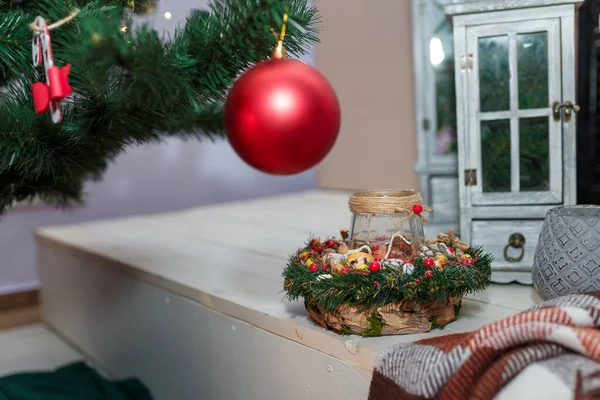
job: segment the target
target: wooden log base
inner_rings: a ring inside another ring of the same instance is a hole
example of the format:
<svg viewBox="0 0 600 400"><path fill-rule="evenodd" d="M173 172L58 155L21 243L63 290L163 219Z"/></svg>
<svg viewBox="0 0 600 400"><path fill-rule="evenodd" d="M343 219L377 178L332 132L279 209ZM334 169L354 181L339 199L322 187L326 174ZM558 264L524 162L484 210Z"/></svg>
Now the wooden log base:
<svg viewBox="0 0 600 400"><path fill-rule="evenodd" d="M354 306L341 306L332 312L324 312L318 306L314 306L304 303L311 318L324 328L343 334L357 334L363 336L403 335L429 332L435 328L442 328L457 318L461 305L462 297L457 298L450 298L446 303L436 302L424 305L419 305L414 302L407 303L403 302L390 304L379 307L371 311L364 311Z"/></svg>

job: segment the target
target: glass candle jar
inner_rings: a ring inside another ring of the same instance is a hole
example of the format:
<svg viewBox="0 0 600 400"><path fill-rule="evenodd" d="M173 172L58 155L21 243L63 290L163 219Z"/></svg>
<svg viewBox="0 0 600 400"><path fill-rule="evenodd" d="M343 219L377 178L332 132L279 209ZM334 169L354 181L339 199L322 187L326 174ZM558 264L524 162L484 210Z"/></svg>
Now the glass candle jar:
<svg viewBox="0 0 600 400"><path fill-rule="evenodd" d="M352 218L349 241L350 249L357 249L365 245L371 249L374 257L382 259L399 259L403 260L412 259L419 253L419 248L424 239L422 211L432 210L421 205L421 197L418 192L411 190L379 190L354 193L350 198L349 203L350 209L353 214Z"/></svg>

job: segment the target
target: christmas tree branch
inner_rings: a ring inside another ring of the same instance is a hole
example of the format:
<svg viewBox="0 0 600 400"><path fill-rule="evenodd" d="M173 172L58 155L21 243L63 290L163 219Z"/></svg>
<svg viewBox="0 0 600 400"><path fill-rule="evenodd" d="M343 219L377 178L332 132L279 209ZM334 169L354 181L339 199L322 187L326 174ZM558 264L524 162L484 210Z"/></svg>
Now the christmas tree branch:
<svg viewBox="0 0 600 400"><path fill-rule="evenodd" d="M101 176L108 163L128 146L157 140L170 135L215 138L223 133L222 106L226 92L238 74L250 65L270 56L276 44L270 29L278 30L286 7L290 6L290 29L285 44L290 54L302 54L310 44L316 41L316 11L301 0L292 0L289 5L280 0L215 0L208 11L195 11L170 39L147 26L133 28L127 15L127 0L92 0L80 1L40 0L0 4L0 80L6 88L0 94L0 198L0 212L14 201L38 196L53 204L63 204L80 200L85 180ZM47 114L35 115L29 86L38 79L31 65L31 32L28 27L36 15L43 15L49 22L61 20L76 8L81 8L78 16L51 32L56 65L72 64L70 82L75 94L63 103L64 115L62 123L52 124Z"/></svg>

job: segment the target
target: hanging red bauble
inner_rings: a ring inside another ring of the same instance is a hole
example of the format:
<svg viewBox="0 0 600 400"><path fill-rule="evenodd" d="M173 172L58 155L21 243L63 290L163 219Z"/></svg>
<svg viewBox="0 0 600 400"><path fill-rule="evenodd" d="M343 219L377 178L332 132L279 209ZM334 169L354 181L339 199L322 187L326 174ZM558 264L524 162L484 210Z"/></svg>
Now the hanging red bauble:
<svg viewBox="0 0 600 400"><path fill-rule="evenodd" d="M239 156L248 164L261 171L276 175L289 175L299 173L309 169L319 163L333 147L339 132L341 119L339 101L332 87L323 75L312 67L298 60L282 58L264 61L251 68L238 78L231 89L225 105L225 127L230 143Z"/></svg>

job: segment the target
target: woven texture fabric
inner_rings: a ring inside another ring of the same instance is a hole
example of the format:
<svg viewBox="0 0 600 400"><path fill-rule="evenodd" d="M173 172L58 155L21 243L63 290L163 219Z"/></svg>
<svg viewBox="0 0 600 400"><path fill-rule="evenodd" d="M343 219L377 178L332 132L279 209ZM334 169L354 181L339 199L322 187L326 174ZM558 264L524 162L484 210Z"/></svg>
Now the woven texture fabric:
<svg viewBox="0 0 600 400"><path fill-rule="evenodd" d="M535 306L521 313L486 326L474 332L437 337L409 344L401 344L385 350L379 355L374 372L369 395L369 400L406 399L491 399L505 391L516 390L511 385L513 381L518 382L520 373L529 372L521 390L547 385L548 376L555 377L553 393L562 393L560 398L585 399L600 398L600 326L600 297L598 293L560 297ZM570 362L564 363L565 357L571 357ZM564 397L564 393L569 393L569 397Z"/></svg>

